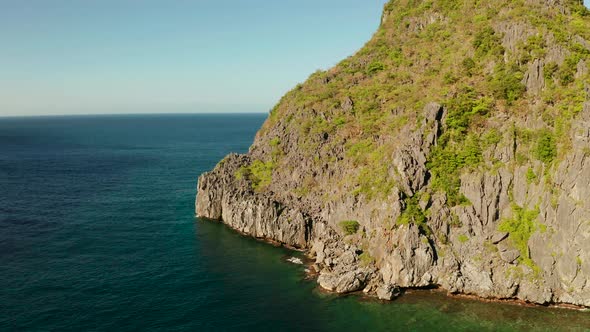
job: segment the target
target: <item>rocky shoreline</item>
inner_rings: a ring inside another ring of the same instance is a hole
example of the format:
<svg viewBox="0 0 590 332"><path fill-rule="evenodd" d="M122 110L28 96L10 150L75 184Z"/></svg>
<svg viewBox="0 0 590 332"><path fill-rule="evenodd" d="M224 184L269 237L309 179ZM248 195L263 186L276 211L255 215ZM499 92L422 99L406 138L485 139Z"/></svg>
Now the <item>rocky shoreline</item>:
<svg viewBox="0 0 590 332"><path fill-rule="evenodd" d="M258 133L247 154L229 154L210 172L200 175L196 200L197 216L220 221L242 233L307 252L319 274L317 281L322 288L338 293L362 292L390 300L403 289L436 287L453 294L473 295L485 299L515 300L544 305L561 304L590 307L590 115L590 36L568 26L546 26L557 17L590 26L590 22L574 13L588 11L571 1L531 0L524 4L510 1L451 5L444 1L427 2L417 8L410 3L392 0L386 5L379 30L361 51L326 72L317 72L282 98ZM464 59L460 64L444 62L450 58ZM447 33L437 43L438 31ZM416 42L431 47L417 49ZM528 21L540 20L536 26Z"/></svg>
<svg viewBox="0 0 590 332"><path fill-rule="evenodd" d="M341 206L331 206L313 213L303 212L315 209L302 200L283 203L275 192L260 193L253 190L249 179L238 179L235 174L242 167L251 163L251 156L231 154L212 171L199 177L196 210L197 216L220 221L246 235L267 239L294 249L304 250L315 259L320 272L318 283L325 289L339 293L362 291L385 298L392 297L398 288L440 287L450 293L470 294L485 298L511 299L546 305L560 303L590 307L590 287L586 281L589 275L574 266L572 278L582 281L581 287L564 289L564 284L555 281L567 270L555 268L555 259L576 262L575 258L556 257L542 266L549 273L545 278L526 271L527 267L516 264L518 253L508 245L507 234L498 232L496 222L483 223L480 217L486 210L480 212L472 207L459 207L458 216L462 226L456 230L448 224L449 211L445 209L440 197L435 197L428 203L435 212L431 214L433 234L441 234L445 230L451 240L444 244L435 243L421 232L417 225L411 224L397 226L393 229L372 229L369 223L356 234L346 235L332 220L344 220L343 212L358 219L377 219L381 216L374 213L376 207L370 202L341 202ZM484 186L493 185L500 200L495 212L491 213L489 203L482 204L488 212L497 216L502 205L509 208L509 201L501 202L503 193L515 179L512 175L500 173L491 179L478 179ZM530 242L531 253L539 252L537 247L546 247L543 238L538 238ZM475 202L487 198L475 198L469 187L470 179L464 187L469 198ZM480 240L461 241L457 236L465 232ZM590 164L581 164L584 168L571 173L590 171ZM435 121L441 117L434 114L424 122ZM567 241L563 245L576 245L575 241ZM586 237L583 232L578 234L581 241ZM582 250L580 254L585 256L590 250ZM590 245L590 242L582 242L577 245ZM501 185L505 176L509 182ZM520 195L514 187L514 196ZM444 256L444 250L453 254ZM442 108L431 105L434 110ZM491 181L499 181L498 186ZM414 180L408 179L408 185Z"/></svg>
<svg viewBox="0 0 590 332"><path fill-rule="evenodd" d="M590 311L590 307L575 305L564 303L542 304L534 303L516 299L483 298L476 295L472 295L457 293L451 293L437 286L422 288L415 288L397 289L390 298L374 293L366 292L362 290L343 294L345 295L354 295L359 297L359 300L376 300L384 302L392 301L399 297L415 292L436 292L454 298L474 300L482 302L495 303L500 303L512 305L531 307L541 307L563 309L573 310L585 312ZM254 238L275 247L283 247L296 252L305 253L304 259L297 258L291 256L285 260L291 264L305 265L305 279L317 282L320 275L321 269L315 262L315 258L310 256L308 250L293 247L268 238ZM318 283L318 290L328 294L342 294L327 289L323 287ZM232 228L232 230L245 237L252 237L248 234ZM215 220L202 217L198 217L207 222L223 222L220 220Z"/></svg>

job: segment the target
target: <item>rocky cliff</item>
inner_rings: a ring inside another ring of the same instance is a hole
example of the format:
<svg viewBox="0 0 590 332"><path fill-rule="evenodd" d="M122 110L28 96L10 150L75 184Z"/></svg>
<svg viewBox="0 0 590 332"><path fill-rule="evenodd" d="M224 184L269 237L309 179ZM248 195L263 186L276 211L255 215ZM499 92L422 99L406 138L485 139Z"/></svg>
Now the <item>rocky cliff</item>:
<svg viewBox="0 0 590 332"><path fill-rule="evenodd" d="M246 155L229 155L210 172L199 177L196 211L198 216L219 220L242 232L305 250L315 258L319 284L325 289L343 293L362 290L388 300L402 287L440 287L454 293L471 294L486 298L519 299L539 304L562 303L590 306L590 60L590 14L580 1L554 0L486 1L442 1L394 0L386 4L379 29L361 50L328 71L319 71L284 96L270 114Z"/></svg>

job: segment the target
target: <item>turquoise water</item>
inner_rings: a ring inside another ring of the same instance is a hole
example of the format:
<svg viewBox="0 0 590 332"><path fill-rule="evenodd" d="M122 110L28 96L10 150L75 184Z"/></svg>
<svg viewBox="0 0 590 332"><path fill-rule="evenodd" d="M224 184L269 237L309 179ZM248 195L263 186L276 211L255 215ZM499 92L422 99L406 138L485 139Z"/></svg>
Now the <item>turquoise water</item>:
<svg viewBox="0 0 590 332"><path fill-rule="evenodd" d="M299 254L242 236L217 223L194 219L194 198L197 175L210 169L228 152L245 152L264 119L262 115L153 115L131 116L4 118L0 122L0 331L129 331L144 330L199 331L247 330L256 331L339 331L343 330L392 331L502 331L525 330L553 331L590 330L590 312L584 312L481 302L448 297L434 292L413 292L391 303L383 303L354 296L337 296L323 293L316 288L315 281L305 281L303 267L286 262L286 258Z"/></svg>

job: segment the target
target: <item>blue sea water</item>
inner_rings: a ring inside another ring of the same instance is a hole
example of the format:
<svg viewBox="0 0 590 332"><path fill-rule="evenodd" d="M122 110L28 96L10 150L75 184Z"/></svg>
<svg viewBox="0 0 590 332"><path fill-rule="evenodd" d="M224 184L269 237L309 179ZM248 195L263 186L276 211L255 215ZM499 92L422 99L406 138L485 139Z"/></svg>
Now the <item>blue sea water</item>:
<svg viewBox="0 0 590 332"><path fill-rule="evenodd" d="M246 152L265 115L140 115L134 116L109 116L0 118L0 331L127 331L150 330L183 331L340 331L348 330L387 331L585 331L590 330L590 312L483 302L448 297L437 292L413 291L390 304L354 296L337 296L320 292L313 281L305 280L303 267L286 262L286 258L299 254L239 235L218 223L200 220L193 217L197 175L210 169L229 152Z"/></svg>

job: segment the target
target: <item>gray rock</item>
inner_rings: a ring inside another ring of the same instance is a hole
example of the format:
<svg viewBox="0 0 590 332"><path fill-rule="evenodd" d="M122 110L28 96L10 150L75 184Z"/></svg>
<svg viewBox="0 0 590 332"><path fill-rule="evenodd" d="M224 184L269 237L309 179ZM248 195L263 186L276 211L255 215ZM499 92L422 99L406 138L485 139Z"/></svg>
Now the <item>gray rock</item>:
<svg viewBox="0 0 590 332"><path fill-rule="evenodd" d="M589 70L585 60L580 60L577 65L576 76L574 77L579 78L581 78L588 74L588 72Z"/></svg>
<svg viewBox="0 0 590 332"><path fill-rule="evenodd" d="M398 230L393 236L394 249L392 253L387 256L381 264L381 271L383 280L387 284L394 284L403 287L428 286L430 284L429 271L433 266L434 260L434 253L430 244L424 236L420 234L417 226L411 224L402 226Z"/></svg>
<svg viewBox="0 0 590 332"><path fill-rule="evenodd" d="M348 112L352 111L354 106L354 104L353 100L349 97L347 96L342 103L342 105L341 106L343 111Z"/></svg>
<svg viewBox="0 0 590 332"><path fill-rule="evenodd" d="M401 287L420 287L440 285L451 292L469 293L487 297L515 298L542 303L549 300L590 306L590 236L590 204L584 197L590 197L590 163L585 162L587 149L590 145L590 103L586 103L573 126L572 151L559 166L555 173L556 199L546 195L543 181L537 187L526 184L526 172L529 167L538 168L541 164L518 167L512 172L501 167L496 173L467 173L462 176L461 190L473 205L447 208L444 196L433 195L427 204L430 213L428 224L435 237L426 237L415 224L385 229L382 220L396 220L402 210L402 196L396 190L384 202L350 198L320 206L315 204L322 200L285 199L283 190L254 191L246 179L239 179L234 175L241 167L249 164L262 150L254 146L248 155L229 155L212 171L200 176L195 210L198 216L222 221L231 227L255 237L269 239L293 247L309 250L316 258L314 269L320 273L318 283L327 290L343 293L364 290L385 299L390 295L384 285L397 285ZM400 144L401 164L400 183L414 193L428 186L425 159L437 139L444 113L439 107L428 107L422 130L406 136L407 144ZM513 213L509 196L511 190L516 204L530 210L541 200L538 222L548 227L546 233L534 233L529 242L531 258L541 271L542 287L535 288L529 278L520 278L509 269L517 265L525 276L534 272L518 263L520 253L513 248L505 233L497 230L499 222ZM362 227L358 234L342 238L337 224L343 220L358 220ZM363 248L363 253L373 257L369 268L360 258L361 236L366 236L367 248ZM302 180L284 176L275 178L277 189ZM516 154L508 149L503 155L511 161ZM461 222L457 225L450 225L454 213ZM466 235L469 241L461 242L459 235ZM510 144L508 138L498 145ZM495 243L495 250L485 243Z"/></svg>
<svg viewBox="0 0 590 332"><path fill-rule="evenodd" d="M590 42L586 40L582 37L578 35L577 34L574 38L576 42L577 42L589 51L590 51Z"/></svg>
<svg viewBox="0 0 590 332"><path fill-rule="evenodd" d="M361 269L358 269L340 273L336 272L328 273L321 273L318 278L318 282L321 287L327 290L339 293L348 293L361 290L365 286L368 275L368 271Z"/></svg>
<svg viewBox="0 0 590 332"><path fill-rule="evenodd" d="M520 252L517 250L506 250L508 251L504 251L500 252L500 256L502 259L504 261L508 263L512 263L517 260L520 256Z"/></svg>
<svg viewBox="0 0 590 332"><path fill-rule="evenodd" d="M534 35L535 31L534 28L527 23L522 22L504 21L496 24L495 29L502 36L502 44L505 49L511 52L515 52L517 47L519 43L526 42L530 36Z"/></svg>
<svg viewBox="0 0 590 332"><path fill-rule="evenodd" d="M422 130L414 132L409 138L407 143L403 145L400 149L393 154L393 164L395 167L399 182L404 192L409 195L412 195L423 187L428 176L428 171L426 167L427 157L431 149L435 144L440 132L441 122L447 111L439 104L433 103L428 103L424 109L425 116L422 126ZM424 135L427 131L428 135Z"/></svg>
<svg viewBox="0 0 590 332"><path fill-rule="evenodd" d="M196 205L196 216L214 220L221 220L229 226L246 234L259 238L271 239L295 248L308 248L311 240L312 224L310 217L295 208L287 207L267 196L261 195L256 195L245 189L249 186L244 180L238 181L234 175L240 167L249 163L249 157L234 154L227 157L210 173L205 173L199 178ZM241 184L236 186L236 182L242 182Z"/></svg>
<svg viewBox="0 0 590 332"><path fill-rule="evenodd" d="M522 82L526 87L527 91L532 94L536 95L540 94L545 86L544 69L544 63L541 59L535 59L531 64L530 62L529 67L523 78Z"/></svg>
<svg viewBox="0 0 590 332"><path fill-rule="evenodd" d="M493 244L497 244L507 238L509 234L508 232L503 232L497 231L492 235L491 240Z"/></svg>
<svg viewBox="0 0 590 332"><path fill-rule="evenodd" d="M379 299L384 300L390 301L397 297L401 294L401 292L400 288L394 285L383 285L379 287L378 287L376 291L376 294Z"/></svg>
<svg viewBox="0 0 590 332"><path fill-rule="evenodd" d="M361 125L344 127L344 133L319 130L302 133L301 123L319 122L330 123L343 114L353 112L357 101L339 93L336 100L327 100L322 104L339 106L297 105L288 100L280 104L281 116L269 119L258 134L248 153L242 155L230 154L211 171L200 176L196 201L196 215L220 221L245 234L306 250L315 261L313 270L319 273L318 284L331 291L344 293L361 290L385 299L396 295L396 287L425 287L437 285L451 292L473 294L485 297L512 298L539 303L559 302L590 306L590 86L585 84L586 101L563 136L564 141L572 142L550 166L530 157L536 142L525 142L513 129L527 128L534 132L551 128L547 117L554 109L538 97L545 87L544 64L554 62L561 66L571 52L550 33L542 34L547 46L544 57L530 61L522 82L527 87L526 104L531 107L515 116L508 105L500 106L506 110L492 112L479 126L484 130L497 130L501 139L483 147L481 165L461 171L459 191L470 203L452 207L447 196L432 187L432 178L427 163L446 128L447 110L437 101L425 100L426 106L422 110L390 106L392 101L376 95L375 103L395 108L382 110L392 123L399 116L401 125L390 132L367 135ZM356 137L363 137L376 147L387 147L386 163L379 165L385 179L392 181L389 190L382 195L370 195L360 192L356 182L363 168L352 161L347 150ZM515 249L508 233L497 231L502 220L514 217L516 207L525 211L539 211L533 221L535 229L528 242L531 264L519 263L520 252ZM514 52L531 36L540 34L536 27L524 22L496 21L493 26L505 49L505 62L514 62ZM255 161L276 161L267 187L254 190L251 178L235 176ZM412 195L420 195L419 205L427 219L424 225L398 225L397 221ZM405 33L420 31L429 24L450 19L429 11L420 17L409 17L404 21ZM549 7L565 13L571 3L560 0L527 0L536 11ZM339 224L347 219L359 222L359 230L354 234L345 234ZM577 85L588 72L588 61L579 61L577 68ZM350 81L351 85L371 79L361 72ZM324 83L339 79L337 70L323 77ZM577 35L573 39L588 49L589 43ZM371 57L357 58L361 67L369 64ZM483 70L491 74L496 63L491 61ZM529 169L542 178L531 182ZM416 63L416 68L426 68L427 63Z"/></svg>

